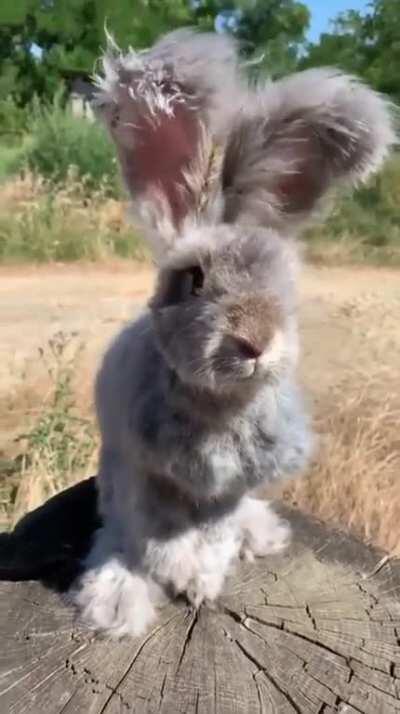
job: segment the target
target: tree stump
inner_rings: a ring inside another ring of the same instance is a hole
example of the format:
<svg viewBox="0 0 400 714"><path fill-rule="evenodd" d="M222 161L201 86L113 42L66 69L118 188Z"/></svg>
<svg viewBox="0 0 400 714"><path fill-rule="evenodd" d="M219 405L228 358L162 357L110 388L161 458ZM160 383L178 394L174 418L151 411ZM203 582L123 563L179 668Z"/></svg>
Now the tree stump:
<svg viewBox="0 0 400 714"><path fill-rule="evenodd" d="M286 513L293 525L294 543L287 553L240 566L225 587L225 593L214 611L203 607L195 613L184 603L173 602L162 610L154 628L144 638L110 641L81 627L59 593L54 591L56 584L65 583L72 574L71 565L88 542L89 530L95 528L94 488L91 480L63 494L22 521L13 534L0 540L0 582L1 634L0 667L0 712L10 714L134 713L139 714L327 714L340 713L389 714L400 712L400 634L399 567L388 562L377 572L373 571L381 556L349 537L332 532L294 512ZM92 523L79 524L76 508L91 514ZM48 586L25 578L40 577Z"/></svg>

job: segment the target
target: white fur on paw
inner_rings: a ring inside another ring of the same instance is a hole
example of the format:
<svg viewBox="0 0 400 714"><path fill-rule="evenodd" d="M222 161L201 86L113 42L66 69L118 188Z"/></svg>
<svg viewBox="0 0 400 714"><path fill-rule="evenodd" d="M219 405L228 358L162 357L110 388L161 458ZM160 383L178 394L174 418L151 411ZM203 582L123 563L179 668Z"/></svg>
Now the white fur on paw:
<svg viewBox="0 0 400 714"><path fill-rule="evenodd" d="M253 561L255 557L261 557L271 554L280 552L289 545L291 536L291 530L289 524L283 520L272 510L267 502L247 497L243 500L238 512L240 524L242 530L243 538L241 549L241 556L249 561Z"/></svg>
<svg viewBox="0 0 400 714"><path fill-rule="evenodd" d="M79 609L83 621L92 628L105 632L112 637L119 638L125 635L139 636L144 633L155 618L155 610L151 601L148 584L142 576L131 573L123 563L114 556L103 564L93 568L84 573L79 582L78 587L71 592L72 599Z"/></svg>
<svg viewBox="0 0 400 714"><path fill-rule="evenodd" d="M214 602L221 593L224 581L224 574L217 573L201 574L192 580L187 587L186 594L188 600L197 610L204 601Z"/></svg>
<svg viewBox="0 0 400 714"><path fill-rule="evenodd" d="M183 534L169 540L161 541L154 539L149 540L147 546L145 555L143 561L146 568L150 573L155 581L171 588L173 592L177 595L185 591L190 581L194 576L197 571L198 563L197 553L198 549L197 536L196 531L192 529Z"/></svg>
<svg viewBox="0 0 400 714"><path fill-rule="evenodd" d="M146 554L145 565L148 569L153 579L171 588L175 594L185 594L190 602L197 608L205 600L212 602L218 597L222 589L226 575L232 562L238 554L240 546L239 529L236 521L225 519L212 526L193 528L175 538L161 542L157 541L149 541Z"/></svg>
<svg viewBox="0 0 400 714"><path fill-rule="evenodd" d="M196 573L189 583L186 592L187 598L196 609L204 602L213 603L221 593L223 588L226 577L232 563L239 553L240 541L237 528L235 523L228 519L224 522L204 530L200 535L198 554L198 568Z"/></svg>

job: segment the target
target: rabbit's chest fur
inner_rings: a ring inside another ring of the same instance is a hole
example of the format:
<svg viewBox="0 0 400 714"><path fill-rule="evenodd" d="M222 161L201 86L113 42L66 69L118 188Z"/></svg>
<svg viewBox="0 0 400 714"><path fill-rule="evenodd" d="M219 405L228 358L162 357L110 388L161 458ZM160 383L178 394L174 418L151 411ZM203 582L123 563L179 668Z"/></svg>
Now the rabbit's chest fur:
<svg viewBox="0 0 400 714"><path fill-rule="evenodd" d="M255 398L238 413L221 417L221 423L216 420L204 421L188 409L174 410L171 406L172 399L160 400L156 404L155 395L143 401L137 412L137 420L134 426L134 436L137 456L147 470L164 473L170 478L180 482L198 496L217 497L232 491L242 492L274 480L301 468L308 453L309 442L305 421L298 404L296 409L292 401L297 399L291 385L286 383L275 387L267 386L260 388Z"/></svg>
<svg viewBox="0 0 400 714"><path fill-rule="evenodd" d="M196 498L213 498L235 493L239 494L302 468L310 451L310 438L301 400L294 385L287 379L276 385L261 384L249 400L240 409L220 408L216 415L216 405L205 403L203 410L182 392L182 385L177 385L151 337L148 323L142 320L125 330L106 356L98 381L97 402L100 425L108 442L107 447L125 454L136 473L168 477ZM138 340L138 328L145 339Z"/></svg>

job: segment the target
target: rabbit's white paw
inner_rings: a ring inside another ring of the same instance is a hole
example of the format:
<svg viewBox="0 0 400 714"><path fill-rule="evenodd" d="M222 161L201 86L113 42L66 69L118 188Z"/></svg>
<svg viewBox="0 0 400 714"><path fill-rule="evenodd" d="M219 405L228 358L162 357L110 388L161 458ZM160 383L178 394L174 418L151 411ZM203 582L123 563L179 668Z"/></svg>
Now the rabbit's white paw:
<svg viewBox="0 0 400 714"><path fill-rule="evenodd" d="M225 573L215 573L204 573L200 574L189 583L186 592L186 596L189 602L197 609L204 602L211 603L215 601L222 591L225 577Z"/></svg>
<svg viewBox="0 0 400 714"><path fill-rule="evenodd" d="M175 538L163 542L149 541L144 563L146 568L154 580L172 589L175 594L184 594L196 608L205 600L211 602L215 600L221 592L226 575L232 562L239 552L240 542L238 524L231 519L225 519L215 525L191 529Z"/></svg>
<svg viewBox="0 0 400 714"><path fill-rule="evenodd" d="M241 556L249 561L253 561L255 557L261 557L271 554L280 552L289 545L291 536L291 530L288 522L282 519L272 510L267 502L247 497L244 498L238 513L243 537L241 549Z"/></svg>
<svg viewBox="0 0 400 714"><path fill-rule="evenodd" d="M79 609L81 617L86 624L96 630L104 631L110 636L117 638L127 635L139 636L144 633L155 618L156 613L151 600L148 584L142 576L130 572L124 564L116 557L112 557L104 563L85 572L80 579L78 585L70 594L73 601Z"/></svg>

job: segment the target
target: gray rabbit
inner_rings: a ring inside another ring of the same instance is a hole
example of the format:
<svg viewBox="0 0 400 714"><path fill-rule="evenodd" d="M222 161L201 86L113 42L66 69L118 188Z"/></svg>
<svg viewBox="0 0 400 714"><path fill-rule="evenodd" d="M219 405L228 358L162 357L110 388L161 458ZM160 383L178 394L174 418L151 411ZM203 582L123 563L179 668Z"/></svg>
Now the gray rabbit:
<svg viewBox="0 0 400 714"><path fill-rule="evenodd" d="M167 593L184 593L194 606L217 599L231 566L240 555L251 559L281 550L287 543L291 532L266 503L253 497L259 487L303 470L311 454L312 437L296 375L298 351L296 288L299 259L294 234L319 208L328 190L339 182L353 183L378 168L395 139L391 113L386 101L365 86L335 70L315 70L253 88L245 85L234 44L226 38L183 31L168 35L147 52L120 54L114 45L104 59L104 75L99 79L98 110L109 128L116 145L124 177L158 264L158 282L148 310L117 337L105 356L96 383L96 402L102 440L98 483L104 527L98 531L83 574L71 594L87 623L112 635L140 634L151 624Z"/></svg>

